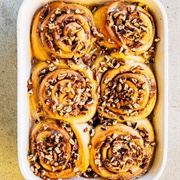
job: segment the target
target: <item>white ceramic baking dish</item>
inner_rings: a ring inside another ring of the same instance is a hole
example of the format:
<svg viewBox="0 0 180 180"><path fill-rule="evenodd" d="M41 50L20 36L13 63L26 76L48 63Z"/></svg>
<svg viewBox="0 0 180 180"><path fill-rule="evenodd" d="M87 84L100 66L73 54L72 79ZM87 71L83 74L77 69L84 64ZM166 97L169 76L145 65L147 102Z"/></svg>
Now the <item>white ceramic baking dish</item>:
<svg viewBox="0 0 180 180"><path fill-rule="evenodd" d="M145 175L139 179L144 180L155 180L159 179L163 171L166 161L167 152L168 130L167 131L168 120L168 67L167 69L168 63L168 37L167 33L168 29L167 23L167 19L165 11L159 0L137 0L148 5L155 19L157 28L157 35L161 40L157 45L155 60L155 72L158 84L158 101L155 108L155 114L153 122L155 129L156 134L157 146L153 163L151 168L146 175ZM41 179L37 177L30 171L29 164L27 160L27 152L29 137L29 111L26 84L27 86L27 81L30 75L31 66L30 62L31 58L30 37L30 32L31 22L34 14L38 8L53 0L24 0L24 1L19 11L17 26L18 50L18 115L17 119L18 129L18 154L19 164L21 171L23 175L26 180L36 180ZM105 0L69 0L69 2L90 3L97 2L99 3L108 2ZM66 3L68 0L62 0ZM72 178L74 180L78 178Z"/></svg>

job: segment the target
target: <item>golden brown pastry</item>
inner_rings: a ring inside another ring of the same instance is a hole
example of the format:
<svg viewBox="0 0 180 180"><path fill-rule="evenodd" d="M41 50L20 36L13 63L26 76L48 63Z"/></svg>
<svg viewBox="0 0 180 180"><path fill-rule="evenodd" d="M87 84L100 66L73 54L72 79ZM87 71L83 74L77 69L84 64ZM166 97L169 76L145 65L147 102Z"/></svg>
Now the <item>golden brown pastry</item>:
<svg viewBox="0 0 180 180"><path fill-rule="evenodd" d="M33 127L30 136L30 146L29 150L28 161L30 162L31 170L35 175L41 177L42 179L46 179L50 178L52 179L65 178L69 178L74 176L78 176L86 170L89 165L89 151L88 144L90 139L88 132L83 132L83 128L88 126L87 124L75 125L71 124L71 125L63 121L47 119L46 121L40 122Z"/></svg>
<svg viewBox="0 0 180 180"><path fill-rule="evenodd" d="M56 1L45 5L38 10L33 17L30 37L32 50L32 66L31 75L27 87L29 95L30 109L30 122L31 126L29 140L29 145L28 160L30 164L31 171L37 176L43 179L49 179L56 180L70 178L75 176L79 177L94 178L103 178L111 180L128 180L136 178L146 172L150 166L154 151L155 145L154 129L147 117L152 113L156 102L157 94L157 86L155 78L150 66L150 60L154 59L155 47L155 43L159 41L155 36L155 26L153 18L144 5L136 2L124 2L116 1L102 5L88 6L77 4Z"/></svg>
<svg viewBox="0 0 180 180"><path fill-rule="evenodd" d="M144 63L145 61L144 57L143 56L127 55L123 54L125 53L113 52L109 55L99 55L95 60L92 66L91 67L92 70L94 75L94 79L99 83L100 82L103 75L107 70L112 69L116 69L120 67L121 66L125 65L127 63L131 63L135 62Z"/></svg>
<svg viewBox="0 0 180 180"><path fill-rule="evenodd" d="M100 83L100 97L98 111L101 115L107 118L114 119L118 119L118 121L127 121L144 118L148 116L152 111L154 107L156 102L157 92L156 82L153 73L150 68L150 67L142 63L136 62L132 60L128 62L123 60L124 59L113 58L110 56L100 56L95 62L94 70L98 79Z"/></svg>
<svg viewBox="0 0 180 180"><path fill-rule="evenodd" d="M92 168L96 173L105 178L109 178L114 180L119 179L128 180L138 176L142 174L148 167L151 161L153 155L155 144L154 133L153 128L149 120L145 119L135 120L132 123L128 122L128 125L121 124L117 124L113 126L107 126L106 130L101 129L101 124L95 128L95 135L92 137L91 142L92 147L90 151L90 164Z"/></svg>
<svg viewBox="0 0 180 180"><path fill-rule="evenodd" d="M93 117L96 111L97 107L97 101L96 86L95 82L92 77L92 73L89 69L85 69L84 65L77 65L72 62L68 65L62 60L56 65L52 63L50 64L43 62L39 63L34 67L32 71L32 75L30 80L31 84L31 95L29 96L30 100L30 104L32 112L31 113L34 119L38 118L38 116L43 115L53 118L66 121L72 123L79 123L86 122Z"/></svg>
<svg viewBox="0 0 180 180"><path fill-rule="evenodd" d="M108 48L122 48L127 51L131 54L140 54L148 50L151 46L153 42L155 33L155 28L154 21L151 15L144 9L140 6L135 4L122 2L113 2L109 4L100 8L95 12L94 17L95 24L98 31L104 35L104 41L101 41L100 44Z"/></svg>
<svg viewBox="0 0 180 180"><path fill-rule="evenodd" d="M58 1L46 5L39 10L34 17L32 24L31 38L32 50L34 57L40 60L50 60L52 56L58 58L66 58L81 57L89 51L93 43L94 39L91 33L91 29L94 24L93 16L89 9L84 6L77 4L68 4Z"/></svg>
<svg viewBox="0 0 180 180"><path fill-rule="evenodd" d="M127 62L128 61L132 61L136 62L145 63L146 61L146 60L142 55L138 55L137 57L137 55L129 54L128 55L122 52L113 52L109 55L112 56L114 58L122 59Z"/></svg>

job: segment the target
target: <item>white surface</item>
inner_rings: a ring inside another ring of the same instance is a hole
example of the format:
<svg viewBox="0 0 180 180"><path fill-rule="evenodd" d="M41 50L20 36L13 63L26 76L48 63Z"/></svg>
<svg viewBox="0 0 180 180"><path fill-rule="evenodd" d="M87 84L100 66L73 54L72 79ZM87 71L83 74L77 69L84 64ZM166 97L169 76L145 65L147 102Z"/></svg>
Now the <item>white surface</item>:
<svg viewBox="0 0 180 180"><path fill-rule="evenodd" d="M29 129L28 118L28 111L26 89L26 84L30 74L30 44L29 42L30 26L33 14L42 4L48 2L48 0L42 0L38 1L34 0L25 0L22 6L19 14L18 25L18 55L18 143L19 163L23 174L26 179L31 179L35 180L40 178L35 177L29 169L29 165L26 159L27 153L26 149L28 142L28 133ZM155 17L158 30L158 35L161 39L160 43L158 43L155 63L156 73L158 84L158 88L159 92L158 99L154 121L155 130L156 130L158 144L153 165L149 172L140 179L145 180L159 179L165 165L167 149L167 112L167 85L168 81L167 80L168 76L167 71L167 23L165 13L159 1L151 0L147 0L146 3L152 11Z"/></svg>

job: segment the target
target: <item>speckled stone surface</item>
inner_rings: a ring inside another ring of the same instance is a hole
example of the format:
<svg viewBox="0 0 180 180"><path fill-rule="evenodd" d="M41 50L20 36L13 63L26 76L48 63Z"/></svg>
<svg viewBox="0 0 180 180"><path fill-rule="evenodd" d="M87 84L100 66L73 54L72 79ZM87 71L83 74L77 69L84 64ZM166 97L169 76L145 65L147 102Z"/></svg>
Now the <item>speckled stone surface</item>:
<svg viewBox="0 0 180 180"><path fill-rule="evenodd" d="M21 174L18 166L17 147L17 105L16 101L17 91L17 61L16 28L17 16L19 8L23 0L0 0L0 180L22 180L24 179ZM164 6L168 16L169 34L169 97L167 97L169 101L169 128L168 133L169 137L168 154L167 162L166 167L160 179L161 180L180 180L180 130L180 115L179 117L180 109L180 89L179 85L180 83L179 78L180 58L180 32L179 34L180 29L179 25L180 21L180 14L177 13L180 12L180 0L160 0Z"/></svg>

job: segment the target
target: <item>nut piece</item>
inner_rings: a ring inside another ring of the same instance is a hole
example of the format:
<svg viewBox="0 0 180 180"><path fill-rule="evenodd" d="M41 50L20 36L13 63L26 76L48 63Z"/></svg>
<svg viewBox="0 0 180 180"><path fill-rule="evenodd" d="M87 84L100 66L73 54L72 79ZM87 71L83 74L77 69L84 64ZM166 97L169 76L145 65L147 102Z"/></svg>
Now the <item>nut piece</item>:
<svg viewBox="0 0 180 180"><path fill-rule="evenodd" d="M69 142L71 145L74 145L75 143L73 139L70 139Z"/></svg>
<svg viewBox="0 0 180 180"><path fill-rule="evenodd" d="M91 137L93 137L95 134L95 129L91 129L89 132Z"/></svg>
<svg viewBox="0 0 180 180"><path fill-rule="evenodd" d="M83 132L87 132L88 131L88 127L86 127L83 131Z"/></svg>

